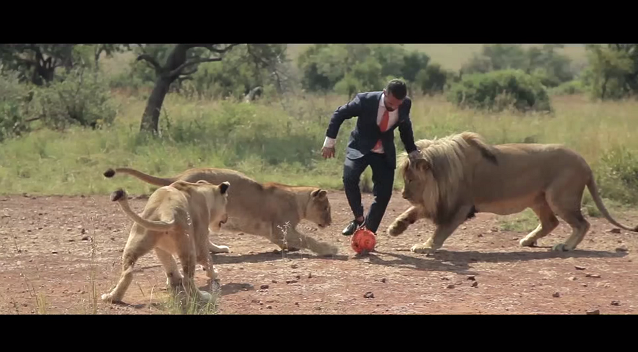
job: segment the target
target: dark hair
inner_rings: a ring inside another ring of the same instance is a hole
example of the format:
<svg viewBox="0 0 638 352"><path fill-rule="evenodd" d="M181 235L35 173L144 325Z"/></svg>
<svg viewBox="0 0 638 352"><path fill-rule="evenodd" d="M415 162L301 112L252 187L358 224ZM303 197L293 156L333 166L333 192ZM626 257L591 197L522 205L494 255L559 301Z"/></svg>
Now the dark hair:
<svg viewBox="0 0 638 352"><path fill-rule="evenodd" d="M405 98L407 94L407 88L406 83L401 80L397 79L393 79L387 84L386 89L386 91L394 96L395 98L400 100Z"/></svg>

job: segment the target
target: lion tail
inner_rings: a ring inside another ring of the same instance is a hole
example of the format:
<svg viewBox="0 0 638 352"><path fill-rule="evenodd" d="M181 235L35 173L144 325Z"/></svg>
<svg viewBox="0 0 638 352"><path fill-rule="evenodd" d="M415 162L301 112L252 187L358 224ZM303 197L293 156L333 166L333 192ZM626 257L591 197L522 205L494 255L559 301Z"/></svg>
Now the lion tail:
<svg viewBox="0 0 638 352"><path fill-rule="evenodd" d="M608 221L614 225L625 230L634 232L638 232L638 226L631 228L622 224L618 222L610 215L603 202L599 194L597 184L592 176L587 184L587 187L597 207Z"/></svg>
<svg viewBox="0 0 638 352"><path fill-rule="evenodd" d="M121 173L128 174L137 178L145 182L158 186L166 186L176 181L176 178L163 178L152 176L131 168L118 168L114 169L110 168L104 172L103 175L108 178L112 178L116 173Z"/></svg>
<svg viewBox="0 0 638 352"><path fill-rule="evenodd" d="M175 224L175 220L167 221L158 221L148 220L141 217L137 214L131 209L128 201L128 197L126 193L123 189L118 189L111 194L111 201L118 202L123 211L135 222L141 226L149 230L160 231L167 231L173 229Z"/></svg>

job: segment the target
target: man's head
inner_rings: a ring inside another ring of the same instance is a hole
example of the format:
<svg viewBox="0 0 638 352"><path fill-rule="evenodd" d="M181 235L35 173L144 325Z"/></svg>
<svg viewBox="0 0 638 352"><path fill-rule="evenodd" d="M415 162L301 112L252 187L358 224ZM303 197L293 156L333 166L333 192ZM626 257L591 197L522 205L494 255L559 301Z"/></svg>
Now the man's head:
<svg viewBox="0 0 638 352"><path fill-rule="evenodd" d="M383 91L384 95L384 105L388 111L393 111L401 105L407 94L407 88L406 84L402 81L398 79L393 79L388 83L386 87Z"/></svg>

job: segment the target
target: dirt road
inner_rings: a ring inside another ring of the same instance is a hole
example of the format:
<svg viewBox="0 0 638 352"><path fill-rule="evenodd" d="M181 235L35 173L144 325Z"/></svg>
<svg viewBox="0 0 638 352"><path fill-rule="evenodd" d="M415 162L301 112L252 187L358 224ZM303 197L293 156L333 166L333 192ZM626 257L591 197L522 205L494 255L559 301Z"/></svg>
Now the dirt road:
<svg viewBox="0 0 638 352"><path fill-rule="evenodd" d="M638 235L623 231L619 233L609 232L613 227L603 219L591 219L591 231L574 253L550 253L549 247L565 239L571 230L563 222L553 234L540 241L540 248L522 248L517 244L524 232L499 231L498 217L483 213L466 223L449 238L442 251L431 258L411 253L408 249L415 243L425 241L434 228L430 223L421 220L402 236L391 238L384 233L379 234L376 252L365 258L356 258L341 230L350 219L346 198L342 192L331 192L334 226L321 230L306 222L298 228L321 240L336 243L342 250L333 258L317 258L311 252L275 253L276 246L257 236L220 234L212 241L230 246L232 253L215 255L214 260L222 280L221 314L532 314L536 313L583 314L597 309L602 314L638 314L638 268L636 258ZM117 206L109 201L108 197L35 197L19 195L0 197L0 314L83 314L96 312L100 314L166 314L161 302L166 298L165 279L160 263L153 254L143 257L137 264L132 285L125 296L126 306L100 302L98 297L114 284L120 274L120 257L131 223ZM381 225L382 230L408 205L396 192ZM632 225L638 224L638 215L634 213L616 218ZM198 268L196 281L203 286L206 281L205 273ZM146 200L132 200L133 209L140 212ZM366 210L372 199L368 194L363 196ZM92 244L95 248L94 259L90 259Z"/></svg>

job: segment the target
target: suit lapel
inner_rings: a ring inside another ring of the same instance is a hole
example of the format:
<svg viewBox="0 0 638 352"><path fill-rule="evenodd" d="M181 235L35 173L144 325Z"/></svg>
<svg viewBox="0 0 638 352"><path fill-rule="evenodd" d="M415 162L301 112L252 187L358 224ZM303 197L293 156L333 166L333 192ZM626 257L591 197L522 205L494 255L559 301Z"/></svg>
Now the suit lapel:
<svg viewBox="0 0 638 352"><path fill-rule="evenodd" d="M379 111L379 106L382 95L382 91L378 91L380 92L375 92L377 98L372 100L375 102L374 108L372 109L373 113L371 115L371 124L372 122L381 133L380 128L378 124L377 123L377 119Z"/></svg>

